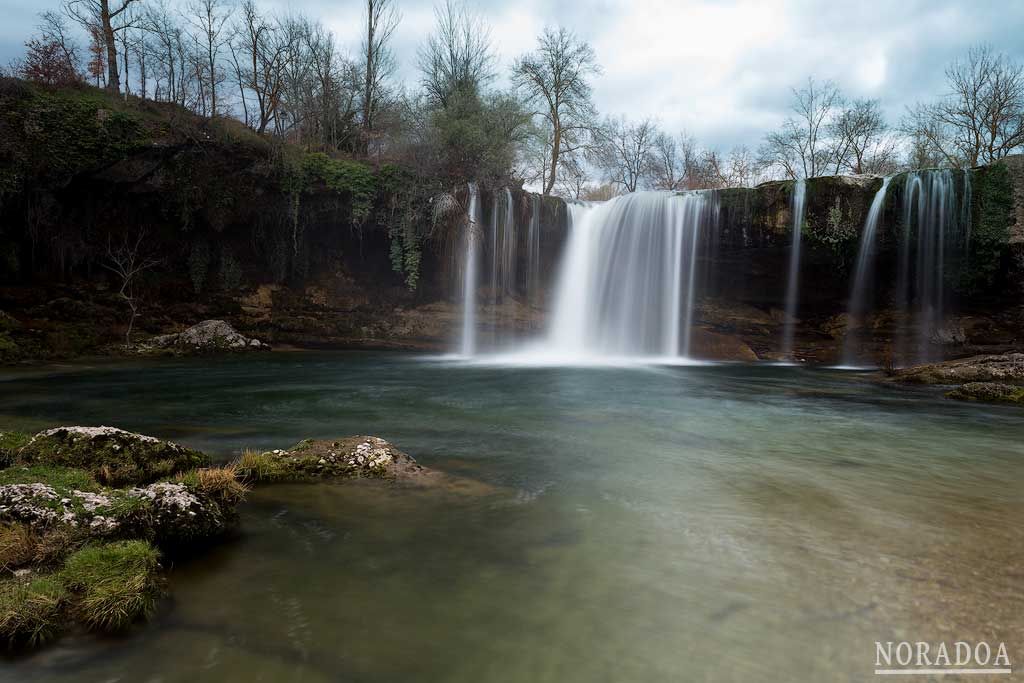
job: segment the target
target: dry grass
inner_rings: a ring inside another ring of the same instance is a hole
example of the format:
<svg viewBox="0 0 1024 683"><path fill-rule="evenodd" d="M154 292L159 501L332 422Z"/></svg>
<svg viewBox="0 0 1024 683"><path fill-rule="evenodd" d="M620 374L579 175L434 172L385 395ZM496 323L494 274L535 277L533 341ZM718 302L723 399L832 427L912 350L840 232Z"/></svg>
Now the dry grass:
<svg viewBox="0 0 1024 683"><path fill-rule="evenodd" d="M186 484L209 496L222 505L233 507L244 500L249 488L241 479L238 467L233 463L222 467L202 468L179 474L175 477L174 481Z"/></svg>
<svg viewBox="0 0 1024 683"><path fill-rule="evenodd" d="M35 558L38 542L37 536L28 526L21 524L5 524L0 527L0 573L13 571L32 562Z"/></svg>

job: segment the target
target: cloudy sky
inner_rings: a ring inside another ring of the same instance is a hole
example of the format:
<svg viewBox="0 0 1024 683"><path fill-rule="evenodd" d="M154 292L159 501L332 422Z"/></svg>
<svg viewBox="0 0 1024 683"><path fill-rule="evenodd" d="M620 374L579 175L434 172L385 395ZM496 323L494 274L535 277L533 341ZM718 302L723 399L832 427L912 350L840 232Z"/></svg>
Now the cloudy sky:
<svg viewBox="0 0 1024 683"><path fill-rule="evenodd" d="M656 117L667 130L688 130L704 144L724 149L740 143L756 146L765 131L777 126L786 115L791 88L809 77L835 80L848 96L878 97L894 122L909 103L943 93L943 68L974 43L986 42L1024 62L1024 0L999 0L805 1L727 0L480 0L472 3L491 25L504 73L515 57L531 48L544 25L567 25L594 46L604 73L595 80L595 99L602 113ZM353 51L357 48L362 3L357 0L262 0L266 8L284 12L292 8L324 22ZM416 81L416 50L433 25L433 0L397 0L403 19L394 41L403 79L413 86ZM0 0L4 20L0 26L0 62L6 63L21 53L21 45L35 23L35 13L59 5L59 0Z"/></svg>

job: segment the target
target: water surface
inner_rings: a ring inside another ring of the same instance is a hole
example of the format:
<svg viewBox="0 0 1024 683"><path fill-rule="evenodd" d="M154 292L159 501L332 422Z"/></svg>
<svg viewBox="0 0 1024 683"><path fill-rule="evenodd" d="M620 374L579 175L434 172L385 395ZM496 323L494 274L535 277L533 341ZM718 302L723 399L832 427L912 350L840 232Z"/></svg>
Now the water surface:
<svg viewBox="0 0 1024 683"><path fill-rule="evenodd" d="M1005 640L1014 664L1024 660L1024 526L1024 422L1018 409L947 402L938 390L879 386L860 373L741 365L615 368L499 367L369 353L272 353L254 357L68 366L55 371L7 372L0 379L0 425L32 429L58 424L109 424L178 440L225 459L245 448L285 447L302 438L368 433L384 436L428 466L480 480L492 488L470 496L377 483L288 485L257 490L243 507L241 537L171 572L171 595L154 621L122 638L70 638L25 660L0 662L0 679L24 681L554 681L808 681L873 679L875 640Z"/></svg>

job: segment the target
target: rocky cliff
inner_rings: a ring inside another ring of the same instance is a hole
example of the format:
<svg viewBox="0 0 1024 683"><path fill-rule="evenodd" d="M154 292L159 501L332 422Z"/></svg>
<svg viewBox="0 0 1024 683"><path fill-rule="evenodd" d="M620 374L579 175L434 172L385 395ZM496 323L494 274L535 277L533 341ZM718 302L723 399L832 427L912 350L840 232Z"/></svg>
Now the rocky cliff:
<svg viewBox="0 0 1024 683"><path fill-rule="evenodd" d="M465 184L420 178L400 167L334 159L270 143L229 120L202 120L163 104L114 100L94 90L51 91L5 79L0 85L0 360L74 356L113 347L123 335L127 312L119 278L110 268L112 255L133 246L149 265L133 284L139 337L178 331L207 318L224 319L243 333L275 344L449 349L461 323L461 273L468 193ZM792 234L791 183L775 182L752 189L717 190L718 221L701 242L698 348L741 349L725 356L771 358L777 351ZM940 344L945 355L1011 347L1021 340L1024 257L1024 159L1018 157L958 176L973 231L965 256L947 270L953 331ZM803 237L801 310L796 337L800 357L833 362L851 325L847 312L852 272L867 212L882 179L864 176L809 179ZM482 332L528 334L542 327L569 227L565 202L511 190L512 246L502 253L512 260L512 281L500 292L481 280ZM901 193L905 177L892 178L878 235L878 264L870 316L860 322L864 352L882 360L903 320L894 296L906 227ZM482 258L494 259L487 242L499 214L504 225L507 197L504 188L481 188Z"/></svg>

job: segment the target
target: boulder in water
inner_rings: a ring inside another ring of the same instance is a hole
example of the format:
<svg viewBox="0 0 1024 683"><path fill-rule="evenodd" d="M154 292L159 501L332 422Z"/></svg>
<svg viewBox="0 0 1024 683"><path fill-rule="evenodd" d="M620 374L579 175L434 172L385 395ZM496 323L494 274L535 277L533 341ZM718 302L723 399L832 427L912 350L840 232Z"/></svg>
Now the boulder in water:
<svg viewBox="0 0 1024 683"><path fill-rule="evenodd" d="M1007 353L999 355L986 355L917 366L895 370L892 375L898 381L921 384L960 384L976 382L1024 382L1024 353Z"/></svg>
<svg viewBox="0 0 1024 683"><path fill-rule="evenodd" d="M994 382L971 382L945 394L949 398L968 401L976 401L996 403L1007 403L1024 405L1024 386Z"/></svg>

